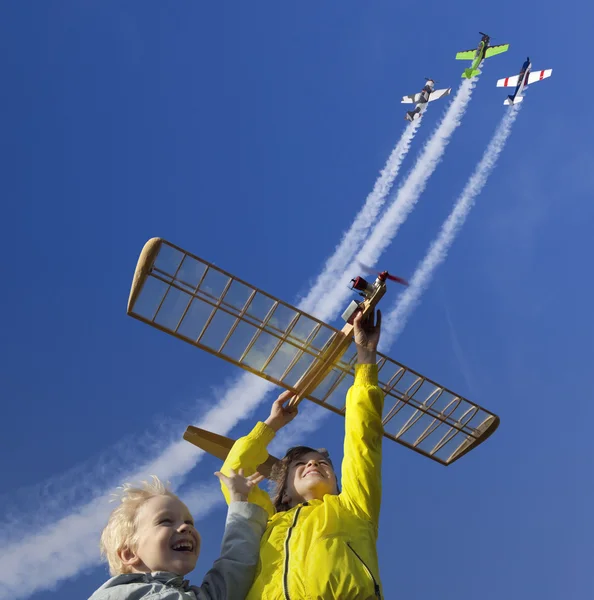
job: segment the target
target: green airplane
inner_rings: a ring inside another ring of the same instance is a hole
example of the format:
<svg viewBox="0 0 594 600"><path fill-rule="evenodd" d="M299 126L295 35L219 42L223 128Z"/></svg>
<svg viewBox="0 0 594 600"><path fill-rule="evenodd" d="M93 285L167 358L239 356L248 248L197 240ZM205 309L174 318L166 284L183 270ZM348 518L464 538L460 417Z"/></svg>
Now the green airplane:
<svg viewBox="0 0 594 600"><path fill-rule="evenodd" d="M456 53L456 60L472 60L472 64L471 67L464 70L462 77L469 79L481 73L480 66L485 59L498 54L505 52L509 49L509 44L504 44L493 46L489 46L490 36L482 32L478 32L482 35L482 38L476 49Z"/></svg>

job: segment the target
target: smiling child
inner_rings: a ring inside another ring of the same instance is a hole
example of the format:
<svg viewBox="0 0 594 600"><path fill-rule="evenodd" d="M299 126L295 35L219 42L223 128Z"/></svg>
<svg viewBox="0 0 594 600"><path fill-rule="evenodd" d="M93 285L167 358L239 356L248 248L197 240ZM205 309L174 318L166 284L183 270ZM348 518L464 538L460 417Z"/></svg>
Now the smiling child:
<svg viewBox="0 0 594 600"><path fill-rule="evenodd" d="M384 395L378 384L376 350L380 335L381 315L378 310L375 326L373 314L363 320L360 312L354 321L358 363L355 368L354 384L347 393L345 419L344 457L342 465L342 491L338 489L337 476L326 451L302 446L290 449L273 471L272 478L276 485L272 500L264 490L254 489L249 494L250 500L262 506L269 515L269 521L261 542L258 568L254 582L247 596L247 600L380 600L382 595L376 546L377 542L381 495L381 449L383 433L382 418ZM267 447L278 430L294 418L296 411L285 406L293 394L285 391L275 402L267 420L257 424L251 433L235 442L222 469L225 474L240 467L250 474L269 457ZM229 493L223 488L224 495L229 501Z"/></svg>
<svg viewBox="0 0 594 600"><path fill-rule="evenodd" d="M185 504L156 477L150 482L143 482L141 487L123 486L120 504L113 510L101 537L101 552L107 560L112 577L91 596L91 600L244 600L253 580L258 559L260 539L266 525L267 513L260 507L246 501L249 493L263 477L256 473L244 479L241 469L238 474L231 470L228 476L215 473L229 492L230 502L220 557L206 575L200 587L193 586L183 577L194 569L200 553L201 539L191 514Z"/></svg>

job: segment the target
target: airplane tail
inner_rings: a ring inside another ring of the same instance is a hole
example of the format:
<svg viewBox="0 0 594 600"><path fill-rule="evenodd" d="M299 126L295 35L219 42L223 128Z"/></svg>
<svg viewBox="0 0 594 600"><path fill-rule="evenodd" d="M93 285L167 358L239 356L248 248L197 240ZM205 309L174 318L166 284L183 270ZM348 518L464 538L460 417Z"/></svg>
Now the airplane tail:
<svg viewBox="0 0 594 600"><path fill-rule="evenodd" d="M468 68L464 70L462 77L467 79L471 79L471 78L480 74L482 70L478 69L476 69Z"/></svg>
<svg viewBox="0 0 594 600"><path fill-rule="evenodd" d="M407 111L405 118L406 120L411 122L416 119L420 118L420 113L417 111Z"/></svg>
<svg viewBox="0 0 594 600"><path fill-rule="evenodd" d="M515 100L514 97L510 95L504 100L504 105L512 105L517 104L523 101L523 96L516 96Z"/></svg>

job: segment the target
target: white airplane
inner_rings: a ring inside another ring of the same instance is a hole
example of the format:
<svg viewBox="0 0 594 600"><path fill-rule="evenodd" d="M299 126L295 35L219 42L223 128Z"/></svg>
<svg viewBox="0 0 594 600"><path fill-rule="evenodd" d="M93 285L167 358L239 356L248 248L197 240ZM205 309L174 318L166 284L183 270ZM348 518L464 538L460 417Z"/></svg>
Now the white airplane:
<svg viewBox="0 0 594 600"><path fill-rule="evenodd" d="M531 72L532 65L528 56L522 67L520 73L517 75L497 80L497 87L516 87L513 95L509 95L504 101L504 105L512 105L520 102L524 99L522 93L528 85L549 77L552 75L552 69Z"/></svg>
<svg viewBox="0 0 594 600"><path fill-rule="evenodd" d="M450 94L452 88L438 90L434 90L435 81L426 77L427 84L423 88L420 93L404 96L401 103L416 104L415 109L406 113L405 120L412 121L421 117L422 113L426 110L428 102L434 101Z"/></svg>

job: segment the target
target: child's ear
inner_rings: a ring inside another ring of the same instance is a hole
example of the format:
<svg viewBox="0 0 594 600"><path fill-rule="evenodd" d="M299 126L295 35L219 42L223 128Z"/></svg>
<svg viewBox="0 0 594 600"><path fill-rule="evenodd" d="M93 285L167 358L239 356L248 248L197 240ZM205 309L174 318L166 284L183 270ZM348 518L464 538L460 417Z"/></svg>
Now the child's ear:
<svg viewBox="0 0 594 600"><path fill-rule="evenodd" d="M118 550L118 555L120 559L125 566L131 567L135 567L139 566L142 562L140 558L136 553L128 544Z"/></svg>

